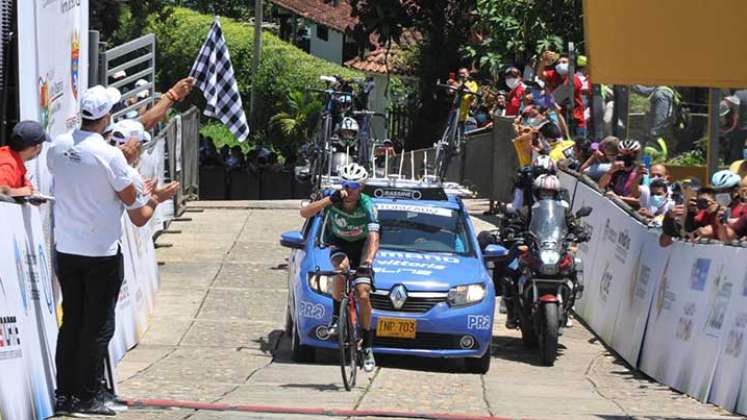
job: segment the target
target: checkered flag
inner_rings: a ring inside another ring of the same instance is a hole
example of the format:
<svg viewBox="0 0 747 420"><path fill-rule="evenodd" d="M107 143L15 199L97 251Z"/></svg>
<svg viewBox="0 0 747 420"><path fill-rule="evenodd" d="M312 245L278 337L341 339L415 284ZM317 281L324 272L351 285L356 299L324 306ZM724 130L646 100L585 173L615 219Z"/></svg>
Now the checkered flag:
<svg viewBox="0 0 747 420"><path fill-rule="evenodd" d="M227 47L217 16L191 70L190 75L196 79L195 85L202 91L207 103L204 115L219 119L239 141L244 141L249 134L249 128L243 108L242 103Z"/></svg>

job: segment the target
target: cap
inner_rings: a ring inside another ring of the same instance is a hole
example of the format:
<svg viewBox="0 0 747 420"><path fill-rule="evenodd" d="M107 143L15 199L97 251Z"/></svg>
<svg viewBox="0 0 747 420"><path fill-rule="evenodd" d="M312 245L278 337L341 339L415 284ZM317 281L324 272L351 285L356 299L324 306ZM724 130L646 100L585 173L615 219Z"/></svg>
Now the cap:
<svg viewBox="0 0 747 420"><path fill-rule="evenodd" d="M121 98L121 94L118 89L110 87L108 88L98 85L85 91L80 101L81 113L84 119L96 120L105 116L111 111L115 104L119 102Z"/></svg>
<svg viewBox="0 0 747 420"><path fill-rule="evenodd" d="M741 101L738 96L732 95L724 98L724 101L730 103L735 106L739 106L741 103Z"/></svg>
<svg viewBox="0 0 747 420"><path fill-rule="evenodd" d="M26 147L34 146L42 143L46 141L51 141L50 138L42 126L42 125L35 121L27 120L16 123L14 127L11 136L20 140L19 143Z"/></svg>
<svg viewBox="0 0 747 420"><path fill-rule="evenodd" d="M149 90L145 89L137 93L137 97L140 99L144 99L150 96L150 94ZM135 88L139 88L148 85L148 81L144 79L140 79L135 82Z"/></svg>
<svg viewBox="0 0 747 420"><path fill-rule="evenodd" d="M112 140L118 144L125 144L129 139L134 138L140 141L144 144L149 142L151 138L150 134L146 131L141 123L135 120L127 119L123 119L114 124L112 135Z"/></svg>

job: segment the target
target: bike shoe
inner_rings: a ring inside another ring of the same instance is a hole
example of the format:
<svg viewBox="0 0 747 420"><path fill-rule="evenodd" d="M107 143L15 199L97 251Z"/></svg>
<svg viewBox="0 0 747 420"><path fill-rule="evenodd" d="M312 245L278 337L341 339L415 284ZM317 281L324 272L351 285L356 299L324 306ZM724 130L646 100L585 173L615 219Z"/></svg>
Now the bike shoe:
<svg viewBox="0 0 747 420"><path fill-rule="evenodd" d="M372 349L371 347L363 349L363 367L366 372L371 372L375 369L376 365Z"/></svg>

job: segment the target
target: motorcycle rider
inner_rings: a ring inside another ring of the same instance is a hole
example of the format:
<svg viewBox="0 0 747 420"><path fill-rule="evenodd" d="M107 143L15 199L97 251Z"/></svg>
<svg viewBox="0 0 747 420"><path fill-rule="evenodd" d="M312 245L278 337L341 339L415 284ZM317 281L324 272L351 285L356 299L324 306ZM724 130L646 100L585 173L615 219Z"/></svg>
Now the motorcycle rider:
<svg viewBox="0 0 747 420"><path fill-rule="evenodd" d="M376 210L371 197L361 192L368 177L367 170L357 163L351 163L341 168L342 188L334 191L331 195L311 203L300 210L301 216L308 219L321 211L325 212L324 242L330 246L330 260L336 271L356 270L356 278L351 282L357 293L363 342L363 367L368 372L374 371L375 361L372 350L373 338L371 327L371 315L372 309L370 298L373 280L372 264L379 247L379 224ZM341 297L344 292L344 276L340 275L335 278L333 297L334 312L328 331L330 336L336 334Z"/></svg>

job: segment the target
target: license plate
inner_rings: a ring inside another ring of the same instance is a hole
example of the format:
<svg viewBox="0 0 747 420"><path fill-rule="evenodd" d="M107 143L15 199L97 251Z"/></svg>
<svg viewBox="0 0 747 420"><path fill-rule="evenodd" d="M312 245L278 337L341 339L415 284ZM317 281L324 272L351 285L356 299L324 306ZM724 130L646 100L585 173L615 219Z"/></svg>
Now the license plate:
<svg viewBox="0 0 747 420"><path fill-rule="evenodd" d="M413 339L416 337L416 320L389 318L378 318L377 321L376 336L383 337L391 337Z"/></svg>

